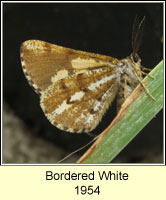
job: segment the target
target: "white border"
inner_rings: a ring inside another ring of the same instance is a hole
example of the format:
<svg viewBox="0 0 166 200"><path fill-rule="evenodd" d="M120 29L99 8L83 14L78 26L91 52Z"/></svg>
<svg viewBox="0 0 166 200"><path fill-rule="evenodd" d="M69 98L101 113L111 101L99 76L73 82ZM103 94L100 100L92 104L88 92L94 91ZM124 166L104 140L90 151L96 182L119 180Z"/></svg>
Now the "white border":
<svg viewBox="0 0 166 200"><path fill-rule="evenodd" d="M4 166L164 166L165 164L165 86L164 89L164 94L163 121L163 132L164 130L163 139L163 163L161 164L155 164L151 163L147 164L148 163L142 164L144 163L138 164L115 164L109 163L111 164L73 164L75 163L69 164L65 163L55 164L3 164L2 161L2 120L3 98L3 92L2 94L3 88L2 89L3 81L2 83L3 77L2 75L3 73L2 67L3 69L3 53L2 55L3 49L3 36L2 32L3 28L3 3L163 3L163 48L164 72L164 87L165 85L165 37L164 39L165 33L165 1L1 1L1 165Z"/></svg>

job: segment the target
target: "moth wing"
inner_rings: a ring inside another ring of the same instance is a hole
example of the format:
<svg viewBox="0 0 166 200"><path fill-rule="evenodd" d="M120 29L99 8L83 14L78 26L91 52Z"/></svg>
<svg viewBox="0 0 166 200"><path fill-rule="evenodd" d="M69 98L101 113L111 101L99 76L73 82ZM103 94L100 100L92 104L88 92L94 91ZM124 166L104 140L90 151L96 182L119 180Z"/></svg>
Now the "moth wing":
<svg viewBox="0 0 166 200"><path fill-rule="evenodd" d="M101 67L109 62L114 63L118 62L118 60L114 58L107 56L79 51L67 48L37 40L29 40L22 43L20 51L22 67L25 75L28 80L30 85L34 88L37 93L39 93L47 88L54 82L77 73L81 73L83 71L87 70L87 68Z"/></svg>
<svg viewBox="0 0 166 200"><path fill-rule="evenodd" d="M117 74L113 72L115 72L115 67L107 67L100 69L96 69L85 72L83 72L79 75L75 74L69 77L62 79L51 85L46 90L42 92L40 104L45 114L51 123L55 126L63 130L71 132L89 132L95 128L103 116L105 112L113 100L117 92L118 85L117 78Z"/></svg>

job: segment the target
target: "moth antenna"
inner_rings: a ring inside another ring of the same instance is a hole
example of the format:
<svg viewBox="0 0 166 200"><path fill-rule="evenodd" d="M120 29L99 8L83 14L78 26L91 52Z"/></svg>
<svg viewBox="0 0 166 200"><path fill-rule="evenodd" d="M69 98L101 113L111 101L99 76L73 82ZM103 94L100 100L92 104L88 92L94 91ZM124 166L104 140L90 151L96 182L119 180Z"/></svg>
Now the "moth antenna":
<svg viewBox="0 0 166 200"><path fill-rule="evenodd" d="M141 21L139 21L137 14L136 16L133 24L132 35L132 45L133 53L136 54L138 52L140 45L143 35L143 33L145 25L145 16L143 17Z"/></svg>

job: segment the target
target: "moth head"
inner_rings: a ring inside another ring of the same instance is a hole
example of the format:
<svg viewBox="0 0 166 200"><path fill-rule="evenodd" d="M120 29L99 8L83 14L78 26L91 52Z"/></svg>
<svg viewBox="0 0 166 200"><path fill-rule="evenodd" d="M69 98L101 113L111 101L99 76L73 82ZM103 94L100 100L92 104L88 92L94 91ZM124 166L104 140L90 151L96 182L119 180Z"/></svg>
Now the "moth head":
<svg viewBox="0 0 166 200"><path fill-rule="evenodd" d="M130 54L130 59L133 65L140 68L141 66L141 59L138 54L133 52L133 53Z"/></svg>
<svg viewBox="0 0 166 200"><path fill-rule="evenodd" d="M141 68L142 70L141 59L137 53L131 53L129 57L130 58L130 62L134 71L136 72L139 77L142 77L142 72Z"/></svg>

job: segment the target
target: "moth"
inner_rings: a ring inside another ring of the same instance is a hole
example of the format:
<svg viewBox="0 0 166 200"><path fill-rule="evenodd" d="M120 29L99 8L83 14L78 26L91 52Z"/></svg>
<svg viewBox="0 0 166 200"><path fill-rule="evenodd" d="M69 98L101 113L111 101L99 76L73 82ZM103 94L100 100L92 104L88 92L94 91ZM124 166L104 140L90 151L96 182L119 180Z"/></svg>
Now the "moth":
<svg viewBox="0 0 166 200"><path fill-rule="evenodd" d="M22 43L20 52L23 71L29 83L40 96L40 104L43 111L46 116L51 123L58 128L65 131L78 133L89 132L96 128L108 108L117 95L117 110L119 110L124 101L131 93L137 85L141 82L143 73L143 68L141 64L141 60L137 52L139 48L139 41L141 37L140 34L144 20L144 18L139 24L135 22L133 28L132 43L133 51L128 57L121 60L107 56L91 53L75 50L37 40L29 40Z"/></svg>

